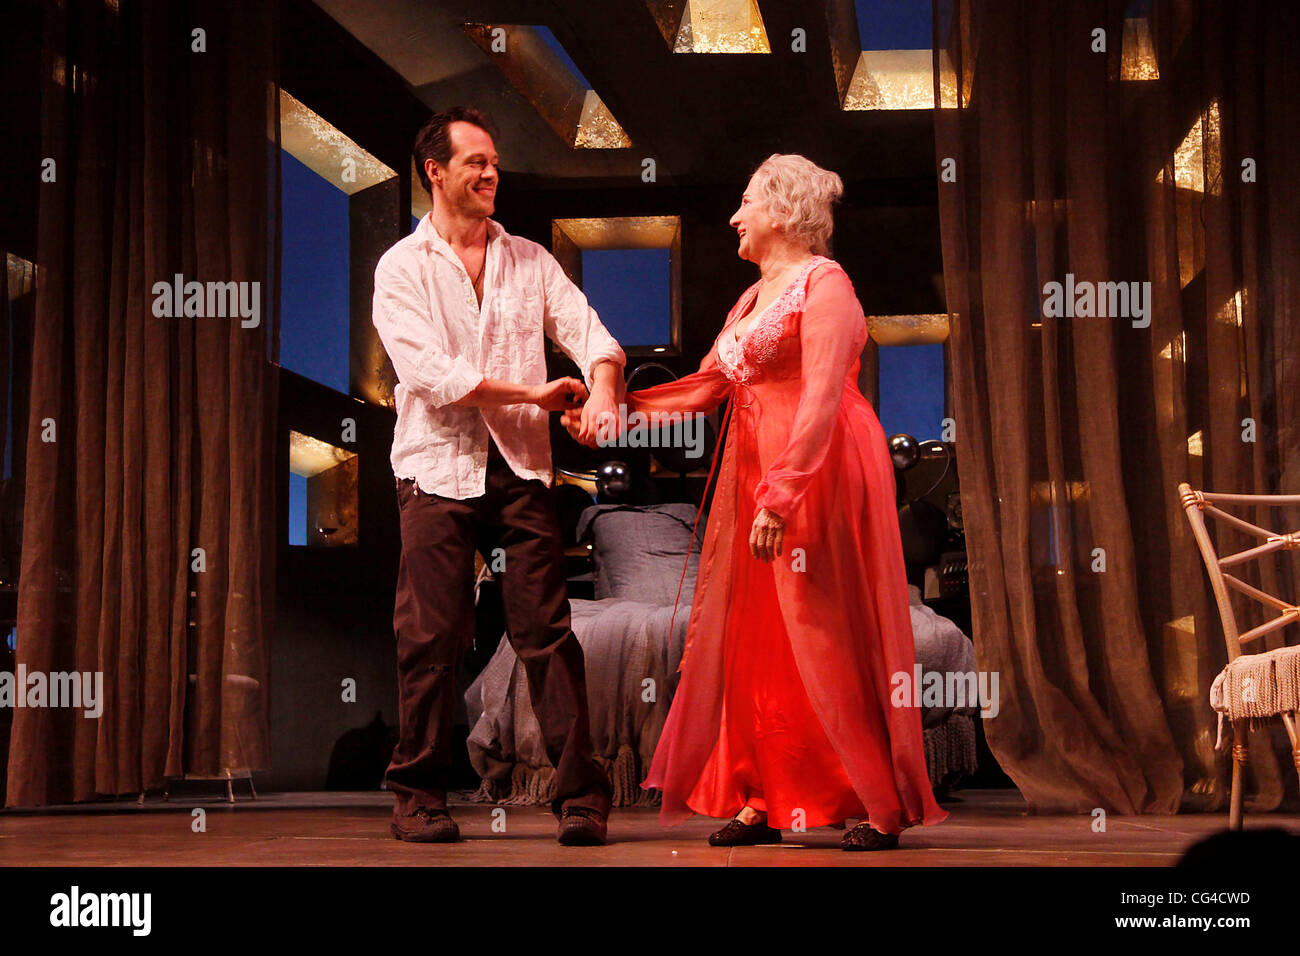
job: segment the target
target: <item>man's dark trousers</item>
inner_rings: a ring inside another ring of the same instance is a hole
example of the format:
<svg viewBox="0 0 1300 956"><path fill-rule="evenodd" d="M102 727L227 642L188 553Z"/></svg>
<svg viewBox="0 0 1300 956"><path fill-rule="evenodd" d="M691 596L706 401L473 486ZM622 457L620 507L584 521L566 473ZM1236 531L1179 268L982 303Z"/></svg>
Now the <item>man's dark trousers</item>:
<svg viewBox="0 0 1300 956"><path fill-rule="evenodd" d="M556 790L552 810L558 817L563 806L582 806L608 813L611 793L608 779L593 758L582 649L571 629L561 537L550 491L541 480L517 477L490 437L484 496L461 500L419 492L411 479L397 480L402 547L394 615L399 683L400 738L386 774L387 787L395 794L398 814L421 806L445 810L451 763L451 733L462 657L474 634L474 551L492 564L496 548L504 552L504 571L494 572L500 581L508 637L526 671L533 708L555 773Z"/></svg>

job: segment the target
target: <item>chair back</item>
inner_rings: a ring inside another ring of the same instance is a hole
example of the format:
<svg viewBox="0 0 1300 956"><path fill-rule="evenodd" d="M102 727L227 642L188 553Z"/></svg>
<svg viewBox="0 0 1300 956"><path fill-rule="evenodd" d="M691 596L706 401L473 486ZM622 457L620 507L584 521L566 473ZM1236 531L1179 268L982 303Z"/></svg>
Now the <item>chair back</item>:
<svg viewBox="0 0 1300 956"><path fill-rule="evenodd" d="M1194 534L1209 576L1221 618L1229 663L1241 655L1243 646L1287 625L1300 621L1300 608L1245 582L1227 570L1254 559L1261 558L1281 550L1300 549L1300 532L1276 532L1247 521L1220 508L1220 504L1238 504L1256 507L1300 506L1300 495L1263 495L1212 493L1193 489L1184 481L1179 486L1179 497ZM1213 517L1261 539L1263 543L1220 559L1206 526L1206 516ZM1230 598L1229 587L1279 612L1278 616L1241 634Z"/></svg>

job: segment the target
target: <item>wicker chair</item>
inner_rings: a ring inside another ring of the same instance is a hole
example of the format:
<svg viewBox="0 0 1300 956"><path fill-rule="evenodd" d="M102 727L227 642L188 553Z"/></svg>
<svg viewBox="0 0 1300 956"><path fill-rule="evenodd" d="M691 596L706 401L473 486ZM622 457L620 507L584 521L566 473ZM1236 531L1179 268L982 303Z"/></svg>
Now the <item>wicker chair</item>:
<svg viewBox="0 0 1300 956"><path fill-rule="evenodd" d="M1229 817L1229 829L1242 829L1244 768L1248 761L1248 728L1257 722L1281 718L1289 737L1296 769L1300 776L1300 741L1297 737L1296 714L1300 701L1300 644L1262 652L1243 654L1242 646L1292 623L1300 622L1300 608L1250 585L1223 570L1284 549L1300 549L1300 532L1280 533L1267 530L1216 507L1216 503L1269 507L1300 505L1300 495L1250 495L1213 493L1194 490L1186 482L1179 484L1179 496L1203 557L1219 610L1227 648L1228 663L1211 686L1211 705L1219 714L1219 748L1222 742L1222 721L1226 715L1233 729L1232 759L1233 763ZM1263 544L1219 559L1204 522L1208 514L1264 540ZM1277 617L1240 635L1227 587L1232 587L1280 613Z"/></svg>

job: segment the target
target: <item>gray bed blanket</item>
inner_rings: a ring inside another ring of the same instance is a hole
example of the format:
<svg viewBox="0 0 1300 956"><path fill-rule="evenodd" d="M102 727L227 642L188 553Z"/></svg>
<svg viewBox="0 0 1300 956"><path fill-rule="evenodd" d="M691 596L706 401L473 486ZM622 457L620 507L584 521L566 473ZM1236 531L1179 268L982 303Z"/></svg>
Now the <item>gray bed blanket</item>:
<svg viewBox="0 0 1300 956"><path fill-rule="evenodd" d="M571 600L573 629L584 651L594 751L614 786L614 806L657 805L659 793L640 789L667 716L684 643L690 607L678 607L671 636L667 633L673 608L614 598L595 601ZM471 730L468 741L470 759L483 782L475 799L510 804L538 804L553 796L552 774L530 701L524 671L508 641L503 639L492 659L466 692L465 702ZM975 770L975 737L972 716L979 708L942 706L922 709L927 759L932 784L938 787ZM924 672L975 671L973 645L954 623L919 603L919 594L913 587L911 612L918 659Z"/></svg>

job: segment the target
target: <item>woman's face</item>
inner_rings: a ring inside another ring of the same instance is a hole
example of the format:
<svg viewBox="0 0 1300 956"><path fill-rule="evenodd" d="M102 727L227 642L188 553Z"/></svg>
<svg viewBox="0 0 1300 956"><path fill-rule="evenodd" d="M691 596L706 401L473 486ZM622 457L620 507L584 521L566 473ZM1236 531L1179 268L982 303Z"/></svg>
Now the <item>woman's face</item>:
<svg viewBox="0 0 1300 956"><path fill-rule="evenodd" d="M743 259L758 263L780 234L767 212L754 178L751 178L742 197L741 204L731 218L729 224L738 231L739 242L738 255Z"/></svg>

